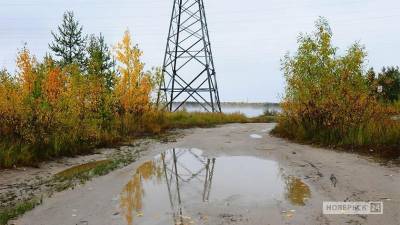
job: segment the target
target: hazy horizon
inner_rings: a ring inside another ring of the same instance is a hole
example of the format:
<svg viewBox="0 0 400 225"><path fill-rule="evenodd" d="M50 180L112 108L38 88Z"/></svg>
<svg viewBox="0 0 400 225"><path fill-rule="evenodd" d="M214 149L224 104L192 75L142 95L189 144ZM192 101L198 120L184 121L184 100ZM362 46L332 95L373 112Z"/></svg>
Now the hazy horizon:
<svg viewBox="0 0 400 225"><path fill-rule="evenodd" d="M284 81L280 66L280 60L287 51L294 52L297 46L296 41L299 32L312 32L315 20L320 16L327 17L334 33L333 42L342 52L355 41L360 41L369 53L367 65L379 69L384 66L400 65L397 54L400 50L398 39L400 28L396 27L400 17L400 2L392 0L375 1L371 0L340 0L331 2L312 0L253 0L247 1L231 0L205 1L206 11L221 97L222 102L278 102L284 91ZM63 12L67 10L73 10L77 18L83 26L86 34L102 32L108 44L113 45L122 38L124 30L129 29L135 41L144 52L143 60L148 68L161 65L165 48L166 39L173 0L146 1L142 0L118 0L114 1L100 0L73 0L69 1L39 0L35 1L21 0L0 3L0 68L6 67L12 73L15 69L15 60L17 49L22 47L26 41L29 49L40 59L48 50L48 43L52 41L51 30L56 30L61 21Z"/></svg>

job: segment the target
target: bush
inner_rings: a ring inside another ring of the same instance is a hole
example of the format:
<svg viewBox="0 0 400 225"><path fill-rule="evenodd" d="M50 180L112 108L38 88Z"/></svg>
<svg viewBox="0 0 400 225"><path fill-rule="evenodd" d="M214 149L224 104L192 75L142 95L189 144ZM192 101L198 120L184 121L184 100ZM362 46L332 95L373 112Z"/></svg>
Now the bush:
<svg viewBox="0 0 400 225"><path fill-rule="evenodd" d="M376 97L371 94L368 77L364 69L364 65L366 54L364 47L357 43L352 45L342 57L337 54L337 49L331 45L332 32L326 20L322 18L316 22L316 31L313 35L301 34L298 40L299 46L297 52L294 56L286 55L282 62L284 74L287 82L286 93L281 106L282 112L278 119L279 123L273 132L279 135L301 141L318 143L326 145L358 147L367 146L400 146L400 123L391 118L400 111L392 105L385 105L377 101Z"/></svg>
<svg viewBox="0 0 400 225"><path fill-rule="evenodd" d="M385 68L385 66L382 70L382 72L378 74L378 80L377 78L378 85L382 87L382 92L378 94L379 98L385 102L393 103L394 102L399 100L400 92L400 72L398 67L389 67Z"/></svg>
<svg viewBox="0 0 400 225"><path fill-rule="evenodd" d="M152 81L152 74L143 71L143 64L140 60L141 53L137 46L132 44L130 34L126 32L123 39L116 49L116 58L119 64L116 76L116 87L110 87L107 80L97 74L87 73L74 63L61 67L48 56L40 63L25 47L18 53L17 62L18 72L13 76L5 71L0 71L0 167L10 167L14 165L34 165L40 161L60 156L68 156L86 153L96 146L114 143L122 138L145 133L156 133L160 131L159 118L158 113L152 105L151 101Z"/></svg>

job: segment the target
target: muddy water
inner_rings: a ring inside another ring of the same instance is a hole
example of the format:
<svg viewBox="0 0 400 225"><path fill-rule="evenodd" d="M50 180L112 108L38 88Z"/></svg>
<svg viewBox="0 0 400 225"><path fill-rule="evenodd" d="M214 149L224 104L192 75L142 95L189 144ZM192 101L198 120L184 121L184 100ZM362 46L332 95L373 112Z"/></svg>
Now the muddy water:
<svg viewBox="0 0 400 225"><path fill-rule="evenodd" d="M171 149L138 167L131 179L122 190L120 197L120 207L127 225L140 224L197 224L202 218L197 215L193 215L193 208L212 206L221 207L255 205L272 205L279 201L285 201L292 205L303 206L311 196L310 188L298 178L286 175L280 168L277 162L245 156L228 156L213 158L204 157L201 150L195 149Z"/></svg>
<svg viewBox="0 0 400 225"><path fill-rule="evenodd" d="M106 164L111 162L111 160L101 160L97 161L94 161L78 165L67 169L56 174L55 173L55 177L62 178L72 178L72 177L81 173L87 172L97 167L97 166L106 165Z"/></svg>

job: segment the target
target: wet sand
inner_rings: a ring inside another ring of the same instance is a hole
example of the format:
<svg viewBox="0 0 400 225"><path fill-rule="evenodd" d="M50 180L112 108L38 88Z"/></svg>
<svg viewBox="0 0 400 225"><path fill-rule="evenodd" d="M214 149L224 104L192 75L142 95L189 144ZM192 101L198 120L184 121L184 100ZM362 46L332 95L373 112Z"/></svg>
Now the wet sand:
<svg viewBox="0 0 400 225"><path fill-rule="evenodd" d="M54 194L51 198L45 199L44 203L12 223L20 225L72 225L79 224L102 225L156 224L165 225L172 224L177 213L182 224L250 224L254 225L275 224L376 224L400 225L400 168L396 166L382 165L364 156L340 152L291 143L285 140L273 137L267 134L275 124L231 124L209 129L190 129L181 131L184 135L175 142L165 143L151 142L139 161L88 182L73 189ZM322 215L322 201L384 201L383 215ZM174 158L172 149L183 156ZM175 187L181 187L179 195ZM332 174L337 182L332 182ZM161 163L165 159L170 163ZM213 158L215 163L213 172ZM188 150L196 152L191 154Z"/></svg>

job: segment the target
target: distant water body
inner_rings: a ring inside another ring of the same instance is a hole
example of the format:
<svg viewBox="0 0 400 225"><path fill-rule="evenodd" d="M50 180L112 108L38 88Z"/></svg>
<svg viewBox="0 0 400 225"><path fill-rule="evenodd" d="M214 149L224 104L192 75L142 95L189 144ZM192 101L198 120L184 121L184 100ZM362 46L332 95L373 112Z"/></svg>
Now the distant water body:
<svg viewBox="0 0 400 225"><path fill-rule="evenodd" d="M281 109L278 103L241 103L229 102L227 103L221 103L221 107L223 112L226 113L241 113L249 117L255 117L261 115L266 111L274 111L279 112ZM191 112L204 112L205 110L199 104L195 103L186 103L180 108Z"/></svg>

